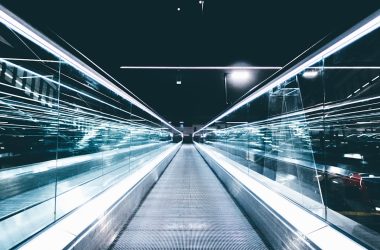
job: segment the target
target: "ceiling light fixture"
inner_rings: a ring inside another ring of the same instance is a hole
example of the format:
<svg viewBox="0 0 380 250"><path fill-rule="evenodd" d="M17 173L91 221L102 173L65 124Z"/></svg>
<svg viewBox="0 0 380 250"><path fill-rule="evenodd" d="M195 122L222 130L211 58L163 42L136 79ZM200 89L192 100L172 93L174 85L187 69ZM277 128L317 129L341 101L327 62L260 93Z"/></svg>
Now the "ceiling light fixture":
<svg viewBox="0 0 380 250"><path fill-rule="evenodd" d="M251 78L251 73L249 71L245 70L236 70L229 74L229 76L230 80L234 83L238 83L239 84L248 82Z"/></svg>
<svg viewBox="0 0 380 250"><path fill-rule="evenodd" d="M304 78L308 78L308 79L317 77L319 73L318 71L314 70L305 70L302 75Z"/></svg>
<svg viewBox="0 0 380 250"><path fill-rule="evenodd" d="M204 9L204 0L200 0L199 3L200 5L201 3L202 9L202 13Z"/></svg>
<svg viewBox="0 0 380 250"><path fill-rule="evenodd" d="M176 83L177 85L181 85L182 83L182 78L180 70L177 70L176 79Z"/></svg>

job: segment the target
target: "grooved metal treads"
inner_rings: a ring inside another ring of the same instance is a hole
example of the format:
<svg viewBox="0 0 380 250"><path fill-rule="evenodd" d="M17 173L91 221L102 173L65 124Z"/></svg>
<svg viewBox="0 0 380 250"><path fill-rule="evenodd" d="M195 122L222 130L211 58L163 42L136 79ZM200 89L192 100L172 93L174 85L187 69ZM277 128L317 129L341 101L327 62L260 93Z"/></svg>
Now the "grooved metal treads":
<svg viewBox="0 0 380 250"><path fill-rule="evenodd" d="M112 249L268 249L260 237L239 209L225 189L193 146L184 144L175 157L129 223L116 239Z"/></svg>

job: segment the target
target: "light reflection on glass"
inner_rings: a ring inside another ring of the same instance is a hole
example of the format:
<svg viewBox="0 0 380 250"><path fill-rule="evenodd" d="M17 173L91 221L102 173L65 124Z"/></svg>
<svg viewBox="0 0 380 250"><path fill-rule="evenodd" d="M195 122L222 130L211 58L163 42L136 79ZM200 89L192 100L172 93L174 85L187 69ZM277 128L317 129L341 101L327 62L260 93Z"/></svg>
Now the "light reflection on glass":
<svg viewBox="0 0 380 250"><path fill-rule="evenodd" d="M380 121L380 55L379 50L380 32L378 28L354 43L340 50L291 78L216 122L202 131L194 134L194 140L214 149L243 166L241 170L256 178L266 185L314 213L339 227L354 237L375 248L379 247L378 239L380 231L380 139L379 129Z"/></svg>

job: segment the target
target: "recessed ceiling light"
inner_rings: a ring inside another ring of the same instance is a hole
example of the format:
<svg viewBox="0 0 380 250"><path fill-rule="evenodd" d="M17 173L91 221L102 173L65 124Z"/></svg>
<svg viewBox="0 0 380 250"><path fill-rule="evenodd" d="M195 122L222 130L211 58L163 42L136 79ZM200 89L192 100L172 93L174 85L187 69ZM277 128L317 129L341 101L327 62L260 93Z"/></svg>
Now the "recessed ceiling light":
<svg viewBox="0 0 380 250"><path fill-rule="evenodd" d="M249 71L243 70L236 70L231 73L230 74L230 78L232 82L237 83L244 83L248 82L251 78L251 73Z"/></svg>
<svg viewBox="0 0 380 250"><path fill-rule="evenodd" d="M312 71L304 71L302 75L303 77L308 78L314 78L318 76L319 72L314 70Z"/></svg>
<svg viewBox="0 0 380 250"><path fill-rule="evenodd" d="M177 85L180 85L181 83L180 79L179 81L178 79L176 82Z"/></svg>
<svg viewBox="0 0 380 250"><path fill-rule="evenodd" d="M180 8L178 6L177 11L180 11L182 9Z"/></svg>

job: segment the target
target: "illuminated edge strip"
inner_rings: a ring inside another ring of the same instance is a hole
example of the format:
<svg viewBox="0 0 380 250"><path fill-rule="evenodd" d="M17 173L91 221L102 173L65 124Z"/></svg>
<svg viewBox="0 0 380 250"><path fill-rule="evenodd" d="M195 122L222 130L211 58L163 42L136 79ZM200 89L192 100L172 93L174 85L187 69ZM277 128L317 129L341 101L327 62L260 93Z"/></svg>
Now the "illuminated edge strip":
<svg viewBox="0 0 380 250"><path fill-rule="evenodd" d="M299 63L302 65L297 65L276 78L247 97L237 103L226 111L197 131L193 133L193 136L206 128L222 118L230 114L241 107L257 98L277 86L284 82L290 78L298 74L307 68L327 57L357 40L367 34L376 29L380 26L380 10L377 10L370 20L369 20L357 27L353 31L349 31L349 33L337 41L333 41L331 45L330 44L326 45L327 47L315 55L312 56L304 62Z"/></svg>
<svg viewBox="0 0 380 250"><path fill-rule="evenodd" d="M166 125L179 133L183 136L182 132L178 130L171 125L162 118L131 96L109 81L97 72L63 49L56 44L48 38L36 30L19 18L5 8L4 6L0 5L0 22L6 26L20 34L57 57L60 58L70 65L75 68L118 95L122 97L131 103L152 116L159 120Z"/></svg>
<svg viewBox="0 0 380 250"><path fill-rule="evenodd" d="M324 221L313 215L307 211L273 191L263 185L239 169L236 165L241 165L237 163L230 163L228 159L219 153L209 149L195 142L196 147L208 155L222 168L242 184L246 188L260 199L294 227L301 233L322 249L333 249L337 241L342 249L365 249L365 248L330 226Z"/></svg>
<svg viewBox="0 0 380 250"><path fill-rule="evenodd" d="M108 209L118 202L119 199L129 191L141 180L148 174L161 162L172 153L180 147L181 143L178 143L162 153L148 162L143 166L120 182L106 190L103 193L91 200L81 207L65 217L20 247L19 249L37 250L42 249L63 249L74 240L92 224L96 220L100 219L108 213Z"/></svg>
<svg viewBox="0 0 380 250"><path fill-rule="evenodd" d="M19 58L3 58L3 57L1 58L5 60L16 61L21 61L38 62L43 62L56 63L60 63L63 61L51 60L39 59L35 59Z"/></svg>

